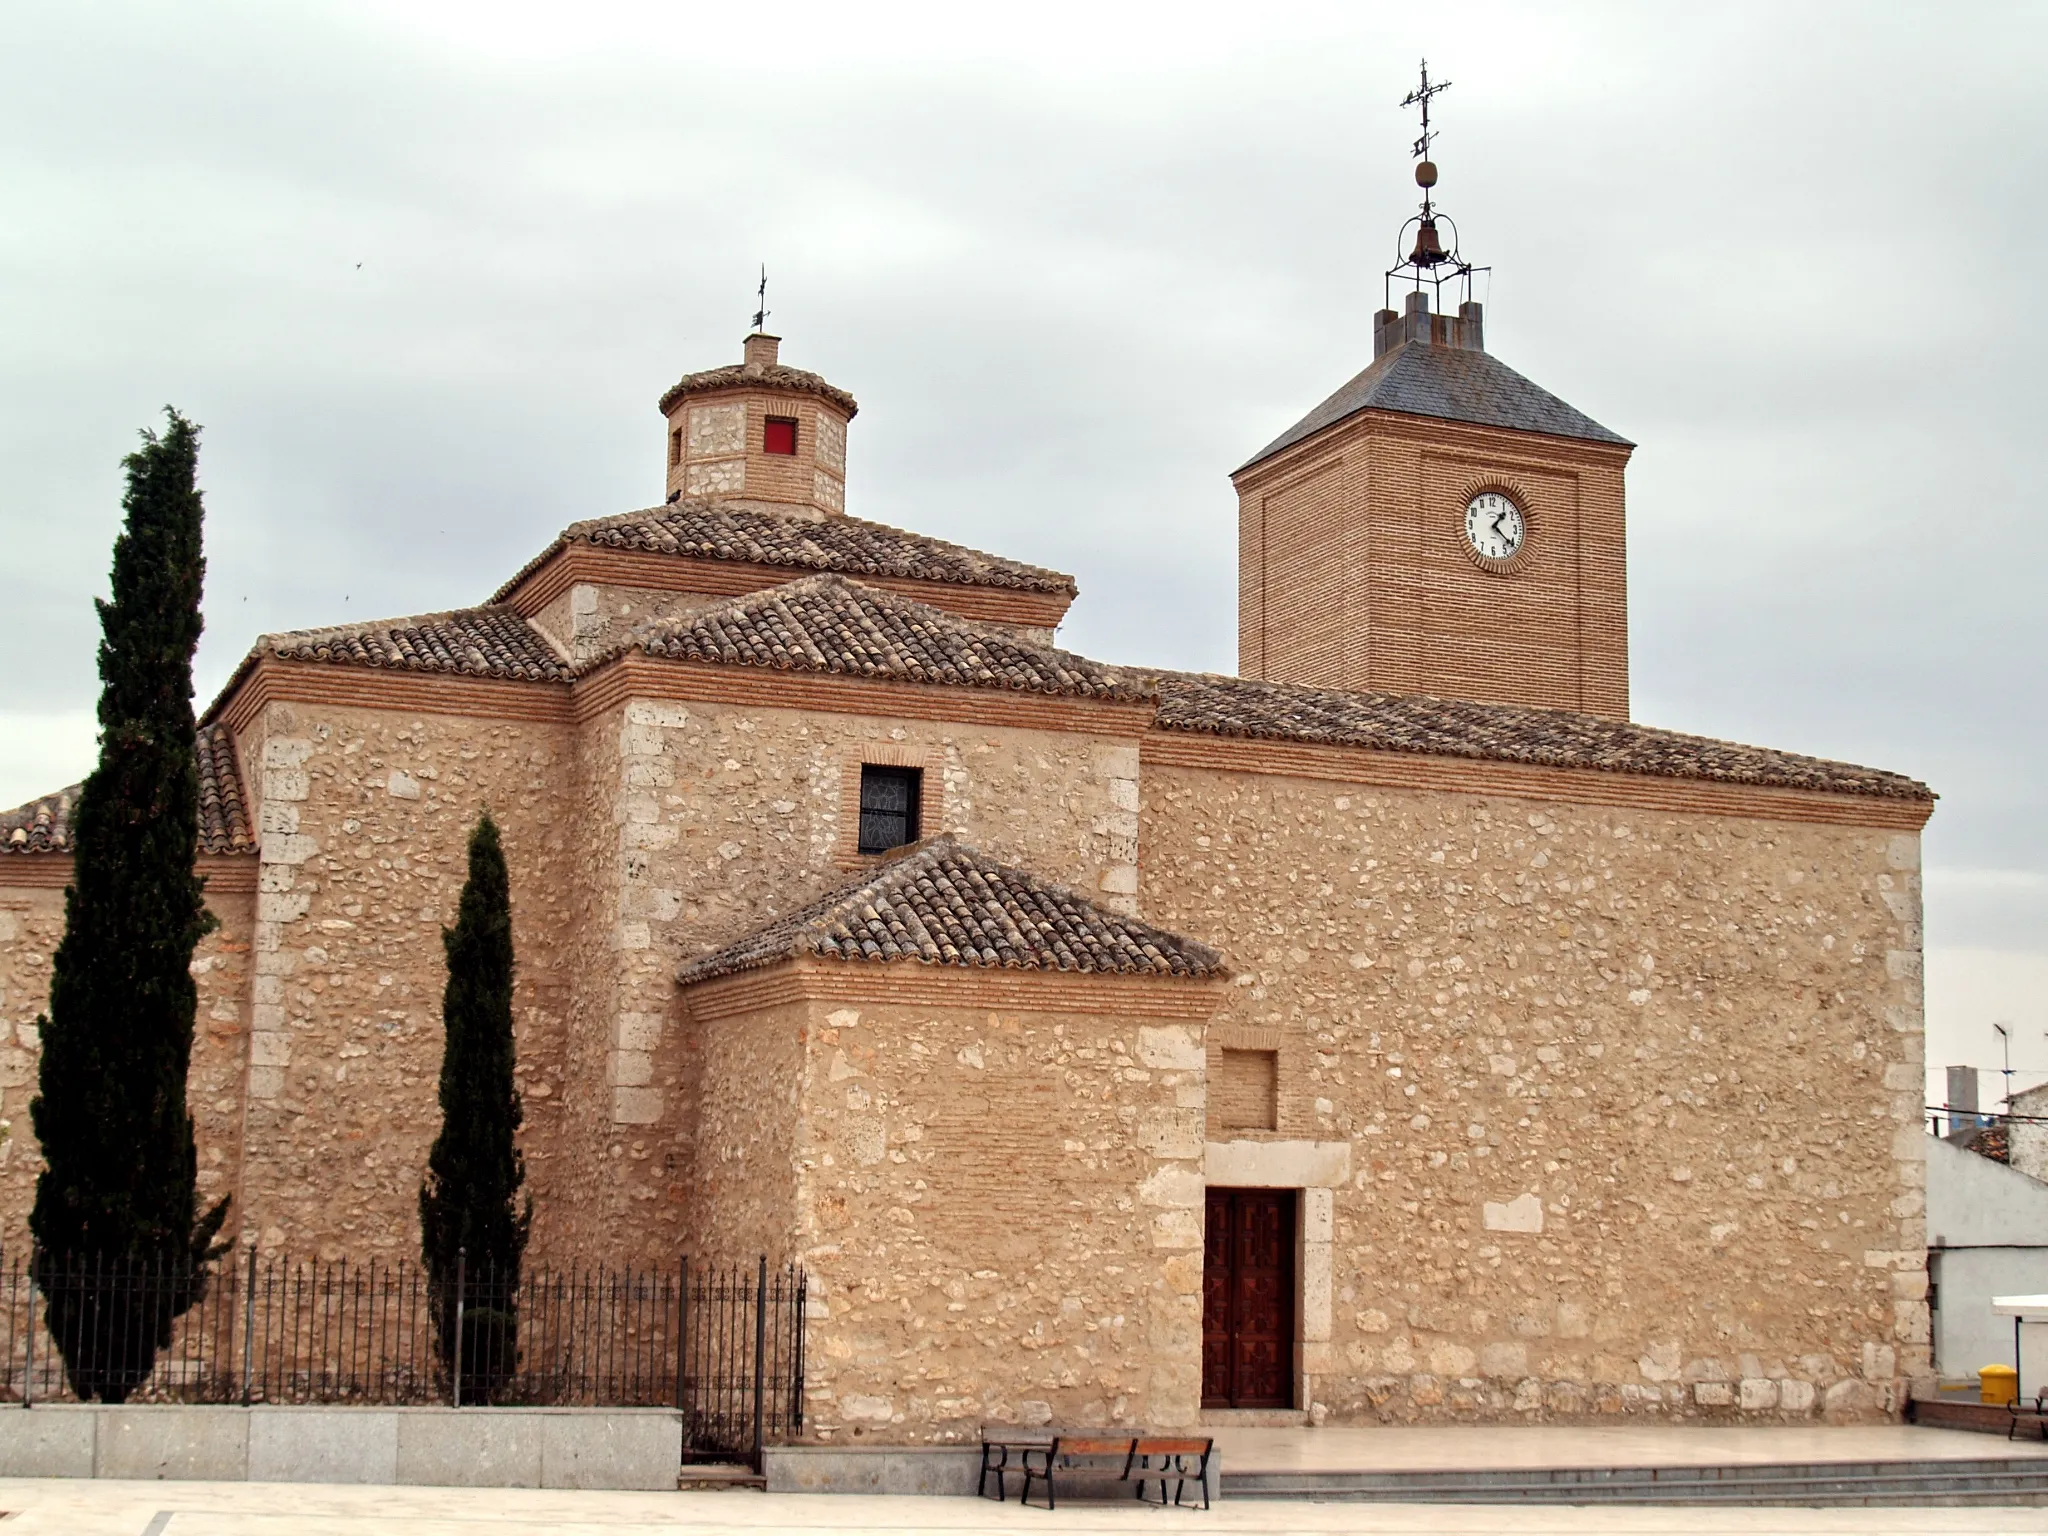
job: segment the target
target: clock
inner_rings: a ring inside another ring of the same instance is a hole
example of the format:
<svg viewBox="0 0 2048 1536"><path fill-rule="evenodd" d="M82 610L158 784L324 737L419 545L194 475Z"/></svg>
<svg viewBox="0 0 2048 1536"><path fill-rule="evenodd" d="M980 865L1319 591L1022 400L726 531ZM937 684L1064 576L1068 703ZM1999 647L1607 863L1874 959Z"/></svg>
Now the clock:
<svg viewBox="0 0 2048 1536"><path fill-rule="evenodd" d="M1482 491L1470 500L1465 510L1465 535L1470 550L1483 565L1498 569L1515 560L1525 547L1527 524L1523 512L1511 498L1499 491Z"/></svg>

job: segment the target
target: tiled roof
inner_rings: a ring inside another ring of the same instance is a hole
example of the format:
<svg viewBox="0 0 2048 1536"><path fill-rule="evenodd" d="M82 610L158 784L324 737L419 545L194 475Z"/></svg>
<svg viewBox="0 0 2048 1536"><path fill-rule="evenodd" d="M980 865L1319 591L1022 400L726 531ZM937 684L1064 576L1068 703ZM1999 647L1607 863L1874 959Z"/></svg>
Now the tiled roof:
<svg viewBox="0 0 2048 1536"><path fill-rule="evenodd" d="M321 629L270 634L260 638L256 651L288 660L328 662L345 665L533 681L567 681L571 670L537 629L509 607L488 607Z"/></svg>
<svg viewBox="0 0 2048 1536"><path fill-rule="evenodd" d="M1118 700L1148 700L1151 691L1115 669L994 626L977 624L895 593L866 587L836 575L819 575L729 600L689 616L654 625L586 669L634 648L665 658L923 683Z"/></svg>
<svg viewBox="0 0 2048 1536"><path fill-rule="evenodd" d="M537 568L566 545L579 542L601 547L859 576L904 578L1073 596L1076 589L1073 577L858 518L835 516L817 520L700 501L680 501L660 507L574 524L495 592L492 602L502 602Z"/></svg>
<svg viewBox="0 0 2048 1536"><path fill-rule="evenodd" d="M850 393L829 383L817 374L776 363L761 367L733 364L686 375L661 396L658 407L665 415L677 401L689 395L741 388L760 388L812 395L827 400L846 412L849 419L858 412L857 402Z"/></svg>
<svg viewBox="0 0 2048 1536"><path fill-rule="evenodd" d="M1361 411L1371 409L1626 446L1629 442L1481 350L1412 340L1384 354L1240 467L1246 469Z"/></svg>
<svg viewBox="0 0 2048 1536"><path fill-rule="evenodd" d="M947 835L916 845L875 872L716 952L682 966L677 979L686 985L803 956L878 962L909 960L948 966L1204 978L1226 974L1223 957L1205 945L1101 908L1065 886L999 863Z"/></svg>
<svg viewBox="0 0 2048 1536"><path fill-rule="evenodd" d="M1650 728L1621 720L1564 711L1406 695L1338 691L1212 675L1166 674L1156 679L1160 694L1159 728L1188 732L1363 747L1381 750L1912 800L1932 800L1927 786L1901 775L1793 754Z"/></svg>
<svg viewBox="0 0 2048 1536"><path fill-rule="evenodd" d="M200 840L203 853L228 854L252 851L256 845L233 736L225 725L200 726L197 735L200 799Z"/></svg>
<svg viewBox="0 0 2048 1536"><path fill-rule="evenodd" d="M207 854L226 855L251 852L255 846L232 734L223 725L201 726L196 739L200 796L199 817L200 851ZM71 820L82 786L76 784L0 815L0 855L71 852Z"/></svg>
<svg viewBox="0 0 2048 1536"><path fill-rule="evenodd" d="M75 784L0 815L0 854L68 853L70 849L70 819L82 785Z"/></svg>

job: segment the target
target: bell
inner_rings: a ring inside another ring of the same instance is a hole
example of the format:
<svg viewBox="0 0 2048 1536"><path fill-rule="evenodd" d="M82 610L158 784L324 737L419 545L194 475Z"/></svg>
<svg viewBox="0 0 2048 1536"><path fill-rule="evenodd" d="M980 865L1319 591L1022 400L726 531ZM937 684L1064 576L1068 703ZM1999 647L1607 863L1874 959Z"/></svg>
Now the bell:
<svg viewBox="0 0 2048 1536"><path fill-rule="evenodd" d="M1437 228L1433 219L1425 218L1419 224L1415 245L1408 260L1412 265L1420 267L1433 267L1446 259L1446 253L1441 243Z"/></svg>

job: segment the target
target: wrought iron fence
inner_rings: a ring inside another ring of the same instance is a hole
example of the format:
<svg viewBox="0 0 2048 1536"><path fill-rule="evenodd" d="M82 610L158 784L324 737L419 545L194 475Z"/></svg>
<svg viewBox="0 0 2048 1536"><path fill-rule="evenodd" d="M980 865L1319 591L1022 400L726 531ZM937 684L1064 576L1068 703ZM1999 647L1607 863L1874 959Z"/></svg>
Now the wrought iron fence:
<svg viewBox="0 0 2048 1536"><path fill-rule="evenodd" d="M761 1443L795 1437L802 1429L805 1276L796 1266L676 1264L672 1267L528 1265L512 1278L463 1262L457 1276L436 1286L414 1261L318 1261L249 1253L195 1268L129 1260L69 1259L59 1264L17 1248L0 1265L0 1402L104 1400L255 1404L671 1406L683 1412L685 1457L718 1458L756 1454Z"/></svg>

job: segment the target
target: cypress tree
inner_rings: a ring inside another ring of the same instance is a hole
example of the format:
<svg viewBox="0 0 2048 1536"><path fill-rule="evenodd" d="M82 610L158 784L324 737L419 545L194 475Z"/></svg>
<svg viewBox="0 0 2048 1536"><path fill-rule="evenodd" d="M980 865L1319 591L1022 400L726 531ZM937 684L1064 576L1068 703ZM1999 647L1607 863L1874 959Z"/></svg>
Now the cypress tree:
<svg viewBox="0 0 2048 1536"><path fill-rule="evenodd" d="M516 1364L516 1292L531 1221L531 1198L520 1203L525 1166L515 1140L523 1113L513 1080L515 1058L512 1006L514 966L508 874L498 828L486 810L468 840L468 871L454 928L442 931L448 971L443 1003L444 1051L439 1083L442 1126L432 1147L420 1195L423 1260L429 1273L438 1346L444 1364L452 1368L455 1344L457 1277L462 1274L462 1398L485 1403L500 1395Z"/></svg>
<svg viewBox="0 0 2048 1536"><path fill-rule="evenodd" d="M195 870L200 820L191 664L201 631L203 504L196 483L198 428L168 407L166 429L126 458L125 525L114 546L110 600L100 601L100 756L82 788L73 818L74 875L41 1031L40 1092L29 1108L44 1160L30 1221L49 1328L78 1397L119 1403L146 1377L177 1316L199 1300L228 1202L198 1214L195 1139L186 1096L197 1000L190 966L197 943L213 926ZM99 1270L154 1275L149 1285L83 1286L81 1275Z"/></svg>

